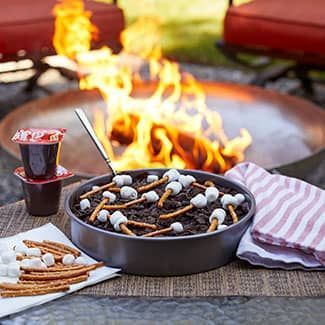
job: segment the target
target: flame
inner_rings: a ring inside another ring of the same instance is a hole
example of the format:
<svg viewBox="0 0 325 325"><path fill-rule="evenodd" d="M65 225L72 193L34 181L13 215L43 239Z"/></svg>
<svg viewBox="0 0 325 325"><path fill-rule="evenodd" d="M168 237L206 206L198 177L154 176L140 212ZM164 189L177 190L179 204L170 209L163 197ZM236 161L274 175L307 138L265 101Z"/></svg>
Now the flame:
<svg viewBox="0 0 325 325"><path fill-rule="evenodd" d="M91 12L84 9L84 4L82 0L60 0L60 2L54 6L53 13L56 17L55 24L55 32L53 38L53 44L55 49L58 54L66 56L69 58L74 59L76 54L89 51L91 47L91 40L97 37L98 29L90 22Z"/></svg>
<svg viewBox="0 0 325 325"><path fill-rule="evenodd" d="M107 114L98 109L94 109L94 128L117 170L121 170L145 167L167 167L201 169L222 173L244 158L244 152L253 140L246 129L240 130L240 135L230 140L225 133L221 116L214 110L207 107L205 94L201 86L191 74L181 72L177 63L164 59L161 55L159 21L155 18L142 17L121 33L121 40L124 53L140 56L148 62L150 75L150 83L155 85L153 92L145 97L134 96L134 93L146 85L146 81L139 82L138 73L134 71L122 60L120 55L113 54L110 48L106 47L90 51L91 37L95 29L90 20L90 15L77 0L70 1L64 0L55 9L56 18L54 44L58 52L73 57L82 71L89 71L80 78L80 89L99 89L107 105ZM78 28L72 27L66 17L73 17L72 21ZM80 37L81 27L84 37Z"/></svg>

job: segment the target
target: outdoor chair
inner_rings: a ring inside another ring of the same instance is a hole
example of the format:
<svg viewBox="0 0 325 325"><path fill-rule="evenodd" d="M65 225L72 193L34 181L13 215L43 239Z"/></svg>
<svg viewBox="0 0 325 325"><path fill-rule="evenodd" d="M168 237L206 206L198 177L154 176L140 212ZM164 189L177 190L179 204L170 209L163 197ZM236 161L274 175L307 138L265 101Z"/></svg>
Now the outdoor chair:
<svg viewBox="0 0 325 325"><path fill-rule="evenodd" d="M309 74L310 70L323 70L325 66L325 0L308 1L304 0L257 0L237 6L230 0L224 23L223 41L218 42L218 46L227 57L237 62L256 68L267 68L261 71L251 83L257 85L264 86L267 81L274 80L284 76L293 75L299 78L304 89L308 94L313 92L312 82ZM274 58L289 60L291 61L275 65L269 65L270 61L262 64L255 64L259 61L243 60L241 54L256 54Z"/></svg>
<svg viewBox="0 0 325 325"><path fill-rule="evenodd" d="M38 79L50 66L42 60L45 56L56 54L52 42L54 31L54 17L52 12L54 5L58 2L55 0L2 0L0 14L0 62L13 61L27 58L33 61L36 72L34 76L29 79L27 89L32 89L36 84ZM119 36L125 25L123 11L116 5L116 1L110 4L102 3L86 0L85 5L93 14L92 19L93 23L97 26L100 31L99 37L93 45L95 48L105 44L109 46L116 51L120 49ZM65 69L57 68L64 76L70 76Z"/></svg>

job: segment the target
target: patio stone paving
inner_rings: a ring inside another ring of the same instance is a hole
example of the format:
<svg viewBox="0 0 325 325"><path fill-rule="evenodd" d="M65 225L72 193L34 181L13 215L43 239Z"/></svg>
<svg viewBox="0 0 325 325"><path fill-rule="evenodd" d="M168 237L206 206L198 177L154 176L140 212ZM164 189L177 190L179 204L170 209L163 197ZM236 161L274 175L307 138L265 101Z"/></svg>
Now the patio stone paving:
<svg viewBox="0 0 325 325"><path fill-rule="evenodd" d="M172 299L160 298L118 298L83 296L70 296L47 304L41 307L35 307L27 311L6 318L2 321L2 325L27 324L33 325L44 324L88 324L92 322L98 324L176 324L186 324L190 325L205 324L227 324L231 325L240 324L284 324L288 325L313 324L323 324L325 317L324 298L258 298L240 297L198 298L191 299L187 298Z"/></svg>

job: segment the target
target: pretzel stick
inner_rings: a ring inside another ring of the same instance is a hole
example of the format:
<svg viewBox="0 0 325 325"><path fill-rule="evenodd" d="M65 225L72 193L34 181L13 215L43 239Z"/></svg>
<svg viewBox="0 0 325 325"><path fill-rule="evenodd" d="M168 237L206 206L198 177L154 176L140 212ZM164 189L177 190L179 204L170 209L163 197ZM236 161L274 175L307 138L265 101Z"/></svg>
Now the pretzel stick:
<svg viewBox="0 0 325 325"><path fill-rule="evenodd" d="M127 235L132 236L137 236L124 224L122 223L119 225L122 232Z"/></svg>
<svg viewBox="0 0 325 325"><path fill-rule="evenodd" d="M42 254L50 253L54 255L55 262L56 261L61 261L63 256L62 254L58 255L58 251L53 250L48 248L38 246L37 244L29 244L29 247L39 248L40 249ZM39 256L35 256L38 257L39 259Z"/></svg>
<svg viewBox="0 0 325 325"><path fill-rule="evenodd" d="M171 213L159 215L159 219L164 220L174 218L178 216L182 215L194 208L194 205L190 204L184 207L179 210L175 211Z"/></svg>
<svg viewBox="0 0 325 325"><path fill-rule="evenodd" d="M93 223L97 218L97 216L99 212L104 206L105 204L109 202L109 198L104 198L96 207L89 218L88 222Z"/></svg>
<svg viewBox="0 0 325 325"><path fill-rule="evenodd" d="M120 188L116 187L111 187L113 188L109 188L109 191L115 193L119 193L120 192Z"/></svg>
<svg viewBox="0 0 325 325"><path fill-rule="evenodd" d="M21 261L25 259L41 258L38 256L33 256L21 255L23 256L17 255L16 258L17 261ZM53 253L55 260L56 264L62 260L62 256L54 255ZM44 254L48 252L50 251L46 251L42 250L44 251L41 250L42 254Z"/></svg>
<svg viewBox="0 0 325 325"><path fill-rule="evenodd" d="M207 187L206 186L201 184L197 182L193 182L191 185L200 189L205 190Z"/></svg>
<svg viewBox="0 0 325 325"><path fill-rule="evenodd" d="M155 224L151 224L147 223L134 221L132 220L128 220L128 221L127 225L141 228L147 228L155 230L157 229L157 226Z"/></svg>
<svg viewBox="0 0 325 325"><path fill-rule="evenodd" d="M59 285L62 284L64 285L71 284L79 283L87 280L89 276L89 273L87 273L87 274L75 277L65 279L61 280L57 280L51 281L51 284ZM42 285L47 283L49 282L45 280L43 281L39 281L25 280L21 280L17 282L19 283L17 284L28 285L36 285L34 284Z"/></svg>
<svg viewBox="0 0 325 325"><path fill-rule="evenodd" d="M141 237L152 237L167 233L171 232L173 229L170 227L162 229L155 231L151 232L144 235Z"/></svg>
<svg viewBox="0 0 325 325"><path fill-rule="evenodd" d="M36 268L24 267L20 267L20 269L27 273L34 272L40 272L44 273L53 272L63 272L73 270L77 270L82 268L86 265L71 265L73 266L61 267L43 268Z"/></svg>
<svg viewBox="0 0 325 325"><path fill-rule="evenodd" d="M163 194L159 200L157 205L158 205L159 208L162 208L164 203L172 193L174 191L171 189L167 189Z"/></svg>
<svg viewBox="0 0 325 325"><path fill-rule="evenodd" d="M147 201L146 200L146 198L144 197L140 197L140 198L130 201L124 204L126 208L127 207L140 203Z"/></svg>
<svg viewBox="0 0 325 325"><path fill-rule="evenodd" d="M142 186L140 186L137 190L139 193L148 191L154 188L167 182L170 179L166 176L162 178L149 184Z"/></svg>
<svg viewBox="0 0 325 325"><path fill-rule="evenodd" d="M52 245L54 247L60 248L69 252L74 255L79 256L81 255L80 251L74 248L69 246L62 243L50 241L48 240L44 240L43 243L50 245Z"/></svg>
<svg viewBox="0 0 325 325"><path fill-rule="evenodd" d="M232 218L232 220L234 224L238 222L238 217L233 206L232 205L228 205L227 207L229 211Z"/></svg>
<svg viewBox="0 0 325 325"><path fill-rule="evenodd" d="M87 198L89 196L106 189L115 185L116 185L115 182L112 182L101 186L98 188L87 192L81 195L80 198L81 199Z"/></svg>
<svg viewBox="0 0 325 325"><path fill-rule="evenodd" d="M102 208L106 210L116 210L123 209L127 208L126 204L118 204L114 205L104 205Z"/></svg>
<svg viewBox="0 0 325 325"><path fill-rule="evenodd" d="M83 275L78 277L77 277L60 281L61 280L55 281L20 281L17 283L0 283L0 289L9 290L17 290L29 288L36 288L36 289L56 286L73 284L85 281L88 279L88 275Z"/></svg>
<svg viewBox="0 0 325 325"><path fill-rule="evenodd" d="M61 285L63 286L51 287L44 288L38 289L32 289L12 290L6 290L1 292L0 295L3 297L12 297L27 296L31 296L40 295L58 292L67 291L71 288L67 285Z"/></svg>
<svg viewBox="0 0 325 325"><path fill-rule="evenodd" d="M80 252L74 249L68 249L62 248L58 246L53 243L54 244L45 243L47 242L43 242L40 244L44 247L49 248L55 250L56 250L62 254L69 254L69 253L74 255L75 256L79 256L80 254Z"/></svg>
<svg viewBox="0 0 325 325"><path fill-rule="evenodd" d="M22 280L44 281L54 280L58 280L79 276L84 274L87 272L86 271L82 269L80 270L66 272L40 273L36 273L22 274L19 279Z"/></svg>
<svg viewBox="0 0 325 325"><path fill-rule="evenodd" d="M213 218L207 231L208 233L211 232L212 232L216 230L218 226L218 220L217 218Z"/></svg>
<svg viewBox="0 0 325 325"><path fill-rule="evenodd" d="M0 289L3 290L12 290L31 289L37 289L50 287L57 286L57 284L50 282L51 283L45 282L44 282L41 284L27 284L15 283L11 283L3 282L5 283L0 283Z"/></svg>
<svg viewBox="0 0 325 325"><path fill-rule="evenodd" d="M51 253L59 256L64 255L71 252L68 251L62 249L49 244L40 242L28 240L24 240L23 242L29 247L35 247L46 250Z"/></svg>
<svg viewBox="0 0 325 325"><path fill-rule="evenodd" d="M208 181L205 181L204 185L201 184L197 182L193 182L191 185L195 187L199 188L203 190L205 190L209 187L215 187L215 185L212 181L206 180ZM224 192L220 192L219 190L219 193L221 196L225 194Z"/></svg>
<svg viewBox="0 0 325 325"><path fill-rule="evenodd" d="M37 281L42 280L59 280L78 276L88 272L97 268L104 265L104 263L100 262L101 263L96 263L78 270L72 271L62 272L36 273L36 272L28 274L22 274L19 278L19 280L33 280Z"/></svg>

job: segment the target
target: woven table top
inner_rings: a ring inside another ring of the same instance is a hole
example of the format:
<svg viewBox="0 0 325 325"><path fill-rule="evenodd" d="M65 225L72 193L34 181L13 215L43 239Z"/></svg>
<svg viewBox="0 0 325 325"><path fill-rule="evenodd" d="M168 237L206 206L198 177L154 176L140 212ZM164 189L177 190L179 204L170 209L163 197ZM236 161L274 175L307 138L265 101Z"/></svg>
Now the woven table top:
<svg viewBox="0 0 325 325"><path fill-rule="evenodd" d="M187 276L167 277L150 277L127 275L98 284L81 290L76 294L89 294L99 296L146 296L179 297L230 296L319 296L325 294L325 278L324 273L317 271L310 272L302 271L295 271L273 270L252 266L245 262L237 260L216 270ZM70 222L64 211L63 204L66 194L74 188L78 183L65 187L62 195L60 209L57 215L46 217L31 217L25 210L25 202L21 201L0 208L0 237L7 237L42 225L51 221L70 238Z"/></svg>

